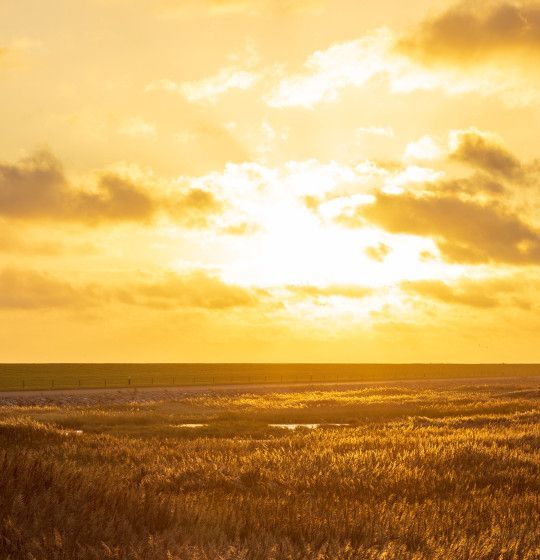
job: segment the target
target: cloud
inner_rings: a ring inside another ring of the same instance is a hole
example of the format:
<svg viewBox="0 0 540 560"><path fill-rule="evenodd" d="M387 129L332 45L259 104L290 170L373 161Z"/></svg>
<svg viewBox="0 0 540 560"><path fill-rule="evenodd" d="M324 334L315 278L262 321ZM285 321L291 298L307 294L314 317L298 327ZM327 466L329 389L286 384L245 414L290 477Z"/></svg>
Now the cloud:
<svg viewBox="0 0 540 560"><path fill-rule="evenodd" d="M288 291L301 296L314 298L321 297L340 297L352 299L360 299L369 296L373 294L373 289L365 286L350 284L332 284L327 286L305 285L290 285L286 287Z"/></svg>
<svg viewBox="0 0 540 560"><path fill-rule="evenodd" d="M461 95L469 93L484 96L499 96L507 106L525 106L536 102L540 96L539 89L511 65L489 64L470 72L464 65L447 64L429 65L426 59L430 53L429 44L426 48L426 56L422 56L422 51L415 44L416 38L403 38L384 26L351 41L333 44L329 48L312 53L306 60L302 70L284 76L273 89L263 99L271 107L279 109L291 107L310 109L321 103L337 102L345 88L364 88L377 79L377 84L384 82L391 94L406 94L416 91L441 91L448 95Z"/></svg>
<svg viewBox="0 0 540 560"><path fill-rule="evenodd" d="M234 67L228 67L222 69L215 75L205 79L191 82L177 83L171 80L160 80L152 82L144 90L148 92L161 91L182 94L188 102L198 102L202 101L214 103L223 95L232 90L247 90L254 86L260 79L262 75L251 71L238 69Z"/></svg>
<svg viewBox="0 0 540 560"><path fill-rule="evenodd" d="M429 135L425 135L416 141L408 143L405 150L404 157L405 161L411 162L416 161L429 161L439 159L442 154L442 150L435 140Z"/></svg>
<svg viewBox="0 0 540 560"><path fill-rule="evenodd" d="M401 51L429 62L439 61L457 63L463 65L494 58L505 54L535 56L540 48L540 4L535 2L464 2L453 7L436 17L424 21L414 33L400 41L398 47Z"/></svg>
<svg viewBox="0 0 540 560"><path fill-rule="evenodd" d="M199 228L207 227L211 217L222 212L224 208L225 203L216 197L213 193L208 190L197 188L191 188L183 194L177 196L168 203L168 213L175 221L179 222L188 227Z"/></svg>
<svg viewBox="0 0 540 560"><path fill-rule="evenodd" d="M456 195L461 193L471 195L475 195L482 193L494 197L502 194L506 191L504 185L498 181L487 175L477 173L470 177L453 179L446 179L438 181L431 185L431 190L440 194Z"/></svg>
<svg viewBox="0 0 540 560"><path fill-rule="evenodd" d="M122 304L159 309L194 308L209 310L222 310L259 305L267 295L266 291L246 288L226 283L219 278L201 270L196 270L186 274L166 273L152 282L135 282L120 288L105 284L72 284L48 274L31 270L11 269L0 270L0 309L37 309L96 308L105 304Z"/></svg>
<svg viewBox="0 0 540 560"><path fill-rule="evenodd" d="M407 293L443 303L449 305L457 304L480 309L491 309L497 307L517 307L528 311L533 308L538 298L538 278L529 274L516 273L505 276L486 277L474 279L463 278L452 281L431 280L405 281L400 284L401 289Z"/></svg>
<svg viewBox="0 0 540 560"><path fill-rule="evenodd" d="M455 285L450 285L442 281L434 280L426 280L424 281L410 281L401 283L401 288L406 292L442 302L446 304L459 304L479 308L490 308L498 306L500 302L486 291L486 285L481 283L467 282L462 282Z"/></svg>
<svg viewBox="0 0 540 560"><path fill-rule="evenodd" d="M370 224L374 224L392 233L425 236L434 239L444 257L449 261L470 263L493 262L516 264L540 264L540 233L517 217L496 204L481 204L446 195L417 197L410 194L390 195L379 193L373 204L366 204L358 207L354 216L347 215L341 222L346 224L360 226Z"/></svg>
<svg viewBox="0 0 540 560"><path fill-rule="evenodd" d="M155 204L147 194L128 182L112 175L106 175L100 178L96 192L77 191L71 188L65 176L60 162L47 152L40 152L15 164L0 164L0 215L12 218L27 218L34 219L47 218L68 220L93 221L110 220L116 221L149 219L155 211Z"/></svg>
<svg viewBox="0 0 540 560"><path fill-rule="evenodd" d="M0 228L0 253L14 253L20 255L32 255L57 256L65 253L65 248L63 244L58 242L36 241L29 241L24 237L18 235L6 228Z"/></svg>
<svg viewBox="0 0 540 560"><path fill-rule="evenodd" d="M261 290L254 290L227 283L215 276L211 275L204 271L194 271L187 274L168 273L165 277L154 282L140 283L132 285L118 292L119 301L130 304L156 308L166 308L189 307L213 310L220 310L241 307L250 307L258 305L265 293Z"/></svg>
<svg viewBox="0 0 540 560"><path fill-rule="evenodd" d="M451 131L450 138L451 156L452 158L489 173L507 179L518 179L523 176L524 170L520 161L502 145L498 141L496 137L487 133L471 128L470 130Z"/></svg>
<svg viewBox="0 0 540 560"><path fill-rule="evenodd" d="M91 224L103 222L150 222L160 213L166 214L178 222L191 227L198 227L206 224L210 215L220 212L223 204L209 191L201 188L191 188L188 184L171 194L152 193L149 189L143 188L132 181L111 173L101 174L92 191L77 189L69 183L59 161L47 152L41 152L14 164L0 164L0 216L14 219L72 221Z"/></svg>
<svg viewBox="0 0 540 560"><path fill-rule="evenodd" d="M393 37L390 31L386 29L380 29L359 39L349 42L336 44L325 50L315 51L304 64L305 72L284 78L272 92L266 97L266 101L269 106L276 108L290 107L297 106L307 108L312 108L322 102L333 102L338 100L340 90L347 86L360 87L376 75L390 71L391 64L385 56L393 42Z"/></svg>
<svg viewBox="0 0 540 560"><path fill-rule="evenodd" d="M245 222L240 222L231 224L222 229L222 232L228 235L239 236L248 236L254 234L258 232L260 228L255 224L243 221Z"/></svg>
<svg viewBox="0 0 540 560"><path fill-rule="evenodd" d="M390 254L391 250L389 246L383 243L379 243L379 244L375 246L371 246L366 248L365 253L369 258L377 262L383 262L388 255Z"/></svg>
<svg viewBox="0 0 540 560"><path fill-rule="evenodd" d="M77 289L68 283L39 272L14 269L0 270L0 309L49 309L88 305L90 301L91 292Z"/></svg>

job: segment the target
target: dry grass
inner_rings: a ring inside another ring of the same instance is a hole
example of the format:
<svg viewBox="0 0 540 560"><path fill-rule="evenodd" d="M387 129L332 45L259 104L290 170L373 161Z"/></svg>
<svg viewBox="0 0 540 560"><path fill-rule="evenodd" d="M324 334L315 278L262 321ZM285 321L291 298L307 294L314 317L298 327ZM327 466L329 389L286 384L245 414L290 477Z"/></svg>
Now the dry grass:
<svg viewBox="0 0 540 560"><path fill-rule="evenodd" d="M1 559L238 559L345 560L360 559L531 560L540 558L540 392L537 380L494 384L373 386L362 389L273 393L180 395L173 399L113 404L25 404L0 406L0 552ZM267 422L300 421L348 422L349 426L291 432L267 427ZM178 428L180 422L208 422L208 427L198 429Z"/></svg>

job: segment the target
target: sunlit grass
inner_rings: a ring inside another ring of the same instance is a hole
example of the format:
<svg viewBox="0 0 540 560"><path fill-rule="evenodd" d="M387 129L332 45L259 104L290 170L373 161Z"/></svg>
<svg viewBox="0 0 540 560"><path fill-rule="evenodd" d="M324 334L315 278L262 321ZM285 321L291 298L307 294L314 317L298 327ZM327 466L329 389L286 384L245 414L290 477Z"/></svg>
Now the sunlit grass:
<svg viewBox="0 0 540 560"><path fill-rule="evenodd" d="M0 411L0 542L6 558L89 559L252 559L256 560L449 559L537 559L540 553L540 393L532 381L525 386L515 383L425 387L414 385L346 390L212 394L179 396L175 399L122 402L105 406L98 403L3 406ZM267 426L282 421L342 422L348 425L291 431ZM185 422L208 423L200 428L179 428Z"/></svg>

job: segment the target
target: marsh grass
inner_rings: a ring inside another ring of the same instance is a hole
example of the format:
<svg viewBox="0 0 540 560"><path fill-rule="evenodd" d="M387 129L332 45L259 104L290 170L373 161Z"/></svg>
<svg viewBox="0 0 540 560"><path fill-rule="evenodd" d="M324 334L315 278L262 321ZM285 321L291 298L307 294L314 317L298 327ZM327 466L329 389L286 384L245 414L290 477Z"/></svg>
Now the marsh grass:
<svg viewBox="0 0 540 560"><path fill-rule="evenodd" d="M458 387L374 387L356 390L308 391L266 394L248 393L214 394L210 391L173 400L103 406L93 405L4 406L0 408L0 544L3 559L159 559L348 560L359 559L532 560L540 557L540 397L536 387L490 383ZM268 422L346 422L346 426L291 431L268 427ZM178 423L208 423L198 429L178 429Z"/></svg>

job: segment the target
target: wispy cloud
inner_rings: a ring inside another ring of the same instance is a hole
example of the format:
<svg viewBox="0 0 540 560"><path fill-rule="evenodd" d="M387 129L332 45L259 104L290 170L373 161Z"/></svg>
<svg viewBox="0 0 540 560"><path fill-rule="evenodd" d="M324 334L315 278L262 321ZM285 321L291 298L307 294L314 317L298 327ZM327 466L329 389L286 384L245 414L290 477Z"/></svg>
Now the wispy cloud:
<svg viewBox="0 0 540 560"><path fill-rule="evenodd" d="M175 93L182 95L188 102L206 102L215 103L219 98L232 90L246 91L255 85L261 78L261 74L247 70L238 69L234 67L228 67L222 69L216 74L208 78L196 81L179 83L167 79L151 82L146 88L146 92L161 91Z"/></svg>

